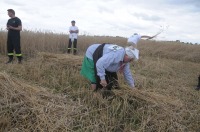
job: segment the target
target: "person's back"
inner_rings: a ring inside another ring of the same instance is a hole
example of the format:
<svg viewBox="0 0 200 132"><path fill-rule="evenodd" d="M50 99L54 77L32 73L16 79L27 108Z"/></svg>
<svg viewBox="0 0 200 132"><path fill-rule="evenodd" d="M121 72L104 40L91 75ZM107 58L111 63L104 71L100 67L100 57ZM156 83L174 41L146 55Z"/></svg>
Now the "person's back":
<svg viewBox="0 0 200 132"><path fill-rule="evenodd" d="M93 54L94 52L100 44L93 44L89 46L86 51L86 55L85 53L86 57L87 57L92 60L93 60Z"/></svg>
<svg viewBox="0 0 200 132"><path fill-rule="evenodd" d="M123 56L125 52L124 49L123 47L122 49L122 47L115 44L105 44L104 48L103 49L103 55L107 54L112 52L112 53L116 54L116 52L121 52L117 54L120 54L115 56L117 57L115 58L124 58L121 56ZM101 45L102 44L94 44L90 46L89 46L87 50L86 51L86 57L91 58L89 59L93 60L93 54L97 48L97 47Z"/></svg>

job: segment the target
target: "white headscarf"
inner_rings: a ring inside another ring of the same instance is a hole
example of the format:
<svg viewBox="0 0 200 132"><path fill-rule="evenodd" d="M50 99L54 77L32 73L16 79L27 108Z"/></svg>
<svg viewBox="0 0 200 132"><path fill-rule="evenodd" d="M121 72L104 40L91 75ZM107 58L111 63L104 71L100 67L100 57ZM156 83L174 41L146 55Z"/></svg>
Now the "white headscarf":
<svg viewBox="0 0 200 132"><path fill-rule="evenodd" d="M131 46L125 48L126 56L127 54L130 58L134 58L134 60L138 60L139 58L139 50L135 48L134 48Z"/></svg>

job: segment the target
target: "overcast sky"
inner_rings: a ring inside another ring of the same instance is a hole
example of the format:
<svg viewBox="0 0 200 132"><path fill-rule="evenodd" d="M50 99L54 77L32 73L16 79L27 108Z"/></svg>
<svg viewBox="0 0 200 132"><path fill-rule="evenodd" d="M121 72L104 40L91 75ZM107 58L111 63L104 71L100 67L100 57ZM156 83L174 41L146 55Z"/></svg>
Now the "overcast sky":
<svg viewBox="0 0 200 132"><path fill-rule="evenodd" d="M7 15L7 9L11 8L15 10L17 16L22 20L23 28L25 29L34 30L51 31L59 33L68 33L68 29L71 24L71 20L75 20L81 34L98 35L115 36L119 36L128 37L136 32L142 35L153 35L157 33L162 29L165 30L154 40L178 40L186 42L200 43L200 0L129 0L30 0L32 1L24 0L0 0L0 28L5 29L6 22L9 18Z"/></svg>

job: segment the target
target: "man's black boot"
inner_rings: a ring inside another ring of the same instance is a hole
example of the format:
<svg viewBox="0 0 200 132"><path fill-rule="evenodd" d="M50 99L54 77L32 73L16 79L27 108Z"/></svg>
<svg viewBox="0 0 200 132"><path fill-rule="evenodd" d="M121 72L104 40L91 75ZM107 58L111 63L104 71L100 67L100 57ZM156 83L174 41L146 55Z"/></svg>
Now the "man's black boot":
<svg viewBox="0 0 200 132"><path fill-rule="evenodd" d="M13 57L9 57L9 60L5 63L8 64L13 62Z"/></svg>
<svg viewBox="0 0 200 132"><path fill-rule="evenodd" d="M18 59L18 64L22 64L22 58L23 60L22 56L19 56Z"/></svg>
<svg viewBox="0 0 200 132"><path fill-rule="evenodd" d="M196 88L196 90L200 90L200 76L199 74L198 80L198 84Z"/></svg>

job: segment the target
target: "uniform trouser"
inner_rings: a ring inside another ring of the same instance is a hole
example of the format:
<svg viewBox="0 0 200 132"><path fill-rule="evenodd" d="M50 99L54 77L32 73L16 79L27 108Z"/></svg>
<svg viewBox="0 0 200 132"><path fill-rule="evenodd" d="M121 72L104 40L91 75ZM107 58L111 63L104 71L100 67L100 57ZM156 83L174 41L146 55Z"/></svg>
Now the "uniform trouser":
<svg viewBox="0 0 200 132"><path fill-rule="evenodd" d="M7 43L7 49L8 57L11 59L13 59L14 53L15 50L15 54L18 58L19 59L23 58L22 57L21 51L20 40L20 36L9 36L8 34Z"/></svg>
<svg viewBox="0 0 200 132"><path fill-rule="evenodd" d="M73 44L73 51L74 49L73 53L76 54L77 50L77 39L74 39ZM72 42L70 38L69 40L68 47L68 51L66 52L70 53L72 48Z"/></svg>
<svg viewBox="0 0 200 132"><path fill-rule="evenodd" d="M102 57L103 53L103 48L105 45L106 44L102 44L98 47L97 48L93 54L94 67L95 71L96 83L96 88L95 92L96 91L99 89L103 88L104 87L100 84L100 80L101 81L99 76L97 74L96 63L98 60L98 59ZM113 72L105 71L106 75L105 77L107 84L106 88L109 90L113 89L111 88L114 87L118 87L118 81L117 83L118 77L116 72Z"/></svg>
<svg viewBox="0 0 200 132"><path fill-rule="evenodd" d="M200 87L200 74L198 78L198 83L197 87Z"/></svg>

